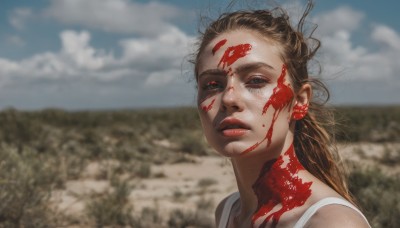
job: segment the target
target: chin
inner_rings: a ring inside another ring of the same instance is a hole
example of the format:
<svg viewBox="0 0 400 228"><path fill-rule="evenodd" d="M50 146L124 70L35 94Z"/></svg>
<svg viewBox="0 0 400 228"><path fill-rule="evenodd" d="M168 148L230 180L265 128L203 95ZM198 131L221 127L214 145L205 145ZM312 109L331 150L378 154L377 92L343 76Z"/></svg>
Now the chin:
<svg viewBox="0 0 400 228"><path fill-rule="evenodd" d="M263 142L254 149L246 153L243 152L257 143L258 142L251 142L253 143L245 142L241 142L235 141L237 142L231 142L225 145L218 147L214 147L218 153L226 157L232 158L245 157L258 157L260 156L264 158L268 158L272 159L278 157L284 146L284 143L275 143L273 142L267 149L267 143Z"/></svg>
<svg viewBox="0 0 400 228"><path fill-rule="evenodd" d="M257 149L249 153L245 154L243 154L243 151L252 146L253 144L241 142L239 141L234 141L236 142L231 142L225 145L220 145L216 147L214 147L218 153L226 157L238 157L250 154L265 152L266 151L262 149L265 148L265 145L261 144Z"/></svg>

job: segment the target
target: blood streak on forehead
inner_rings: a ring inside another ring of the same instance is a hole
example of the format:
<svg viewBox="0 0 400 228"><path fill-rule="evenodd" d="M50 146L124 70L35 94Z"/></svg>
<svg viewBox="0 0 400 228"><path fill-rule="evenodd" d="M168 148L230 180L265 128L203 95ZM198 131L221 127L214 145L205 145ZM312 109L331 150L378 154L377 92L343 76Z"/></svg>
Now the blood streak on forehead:
<svg viewBox="0 0 400 228"><path fill-rule="evenodd" d="M223 68L228 67L238 60L239 59L246 56L248 53L252 48L253 47L249 44L239 44L239 45L228 47L224 53L219 63L218 62L218 67L222 67Z"/></svg>
<svg viewBox="0 0 400 228"><path fill-rule="evenodd" d="M220 41L213 47L212 52L212 54L215 55L216 51L218 51L227 41L227 39L224 39Z"/></svg>

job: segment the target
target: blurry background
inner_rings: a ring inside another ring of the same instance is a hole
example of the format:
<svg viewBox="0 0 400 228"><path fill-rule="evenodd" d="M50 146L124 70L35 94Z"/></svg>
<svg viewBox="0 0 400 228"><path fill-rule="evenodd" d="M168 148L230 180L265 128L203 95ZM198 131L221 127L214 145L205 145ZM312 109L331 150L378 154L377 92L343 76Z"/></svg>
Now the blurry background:
<svg viewBox="0 0 400 228"><path fill-rule="evenodd" d="M0 13L0 108L13 107L26 110L54 107L71 110L104 109L193 105L195 98L193 83L188 83L192 77L192 66L188 61L199 26L199 14L213 17L226 8L228 1L200 1L168 0L164 1L124 0L103 1L91 0L39 0L33 1L21 0L19 1L1 1ZM319 25L315 35L322 40L323 45L318 58L323 68L322 76L327 82L333 94L332 104L366 104L370 105L399 104L400 76L400 17L397 11L400 7L400 3L393 0L380 4L375 2L355 1L317 1L309 21ZM276 1L288 9L295 19L304 9L304 1Z"/></svg>
<svg viewBox="0 0 400 228"><path fill-rule="evenodd" d="M0 227L214 227L213 214L217 203L228 194L237 190L230 162L214 153L204 140L195 106L195 87L190 60L198 28L202 28L199 15L214 17L226 9L229 1L173 0L160 1L128 0L2 0L0 4ZM369 1L317 1L309 20L310 30L315 22L319 26L315 34L323 43L317 58L322 65L322 75L332 92L331 104L338 122L335 134L340 152L348 169L350 189L373 227L400 227L400 63L400 29L399 2L394 0L381 3ZM287 8L295 22L304 9L305 1L275 1ZM238 2L232 8L241 8L244 4ZM247 0L250 4L264 1Z"/></svg>

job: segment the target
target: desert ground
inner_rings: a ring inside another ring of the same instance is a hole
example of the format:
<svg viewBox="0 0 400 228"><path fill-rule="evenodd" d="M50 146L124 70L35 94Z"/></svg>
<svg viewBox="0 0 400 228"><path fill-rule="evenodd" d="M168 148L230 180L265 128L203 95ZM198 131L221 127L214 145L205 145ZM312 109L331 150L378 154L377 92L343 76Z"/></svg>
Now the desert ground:
<svg viewBox="0 0 400 228"><path fill-rule="evenodd" d="M217 203L230 193L237 191L235 179L229 159L216 155L212 156L191 156L189 162L173 164L151 165L151 175L147 178L139 178L127 181L132 182L135 186L128 197L134 206L134 213L140 216L141 211L145 208L156 208L160 214L166 218L169 213L176 209L187 211L194 210L201 201L209 203L208 211L212 217L213 210ZM105 180L98 180L98 176L101 171L100 163L93 162L87 166L81 179L73 181L67 181L65 189L55 192L52 199L60 211L74 216L78 216L83 213L85 206L84 202L78 197L92 192L103 192L110 188L109 182ZM386 148L394 149L400 148L400 144L394 143L389 144L359 143L354 143L350 144L339 144L338 148L342 158L347 161L352 161L363 166L371 166L376 165L376 160L382 157ZM399 165L388 167L383 166L384 172L391 174L400 173L400 163Z"/></svg>

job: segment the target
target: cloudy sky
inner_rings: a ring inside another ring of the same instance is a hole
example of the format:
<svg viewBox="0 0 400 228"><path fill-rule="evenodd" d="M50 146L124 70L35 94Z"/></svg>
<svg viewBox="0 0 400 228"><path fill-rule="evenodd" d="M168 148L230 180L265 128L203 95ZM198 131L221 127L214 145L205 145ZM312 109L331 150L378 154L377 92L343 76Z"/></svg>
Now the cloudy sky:
<svg viewBox="0 0 400 228"><path fill-rule="evenodd" d="M187 62L199 27L199 14L214 16L225 8L228 1L190 0L168 0L160 1L132 0L3 0L0 3L0 109L11 107L26 110L34 110L52 107L71 110L157 107L194 105L195 97L195 86L192 79L192 65ZM380 4L376 1L348 0L326 1L316 0L316 5L309 20L319 25L316 35L322 40L322 47L318 57L323 69L322 75L332 92L331 103L339 105L346 104L367 105L400 104L400 26L399 1L393 0ZM300 0L283 1L275 0L287 8L296 18L305 2Z"/></svg>

